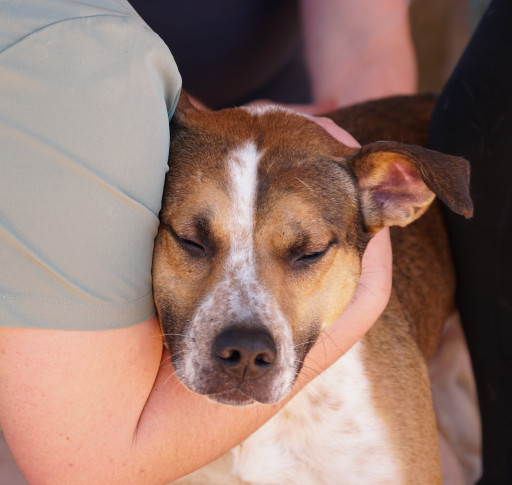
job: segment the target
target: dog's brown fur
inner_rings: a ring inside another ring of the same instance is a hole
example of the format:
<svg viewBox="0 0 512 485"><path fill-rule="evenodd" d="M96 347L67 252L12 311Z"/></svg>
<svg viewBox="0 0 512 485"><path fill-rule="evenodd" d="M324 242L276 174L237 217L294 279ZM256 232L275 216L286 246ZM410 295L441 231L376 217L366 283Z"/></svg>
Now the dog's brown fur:
<svg viewBox="0 0 512 485"><path fill-rule="evenodd" d="M341 246L354 257L344 260L358 273L360 257L369 238L385 225L407 226L392 229L394 280L392 297L383 315L363 339L366 372L372 385L373 399L393 438L390 445L403 468L405 483L437 483L441 481L437 443L437 430L431 399L426 364L436 350L445 321L454 310L455 281L447 239L438 203L431 204L435 194L453 210L469 217L473 210L468 190L469 168L464 160L437 154L405 143L425 145L427 124L433 104L433 97L413 98L404 97L379 101L351 107L329 116L350 132L362 143L383 139L396 139L399 143L371 143L358 151L337 143L315 124L282 115L262 117L262 124L249 120L246 111L231 110L215 113L194 112L183 102L177 113L172 132L170 163L161 216L162 224L156 243L154 270L155 300L169 349L176 352L182 351L175 341L207 288L216 281L223 252L222 219L225 215L221 203L207 221L196 221L194 226L214 235L204 250L216 253L215 265L207 258L193 266L177 245L177 239L168 230L187 236L186 216L205 201L217 195L222 200L224 174L217 162L243 138L253 139L265 149L260 178L272 185L278 180L286 181L286 186L272 204L258 212L257 226L267 226L258 233L259 243L284 257L298 234L276 236L285 212L279 206L292 207L298 221L302 211L311 211L319 194L331 203L322 205L327 212L323 218L343 227ZM291 322L296 342L311 342L318 337L320 329L306 325L302 314L314 311L304 302L284 269L276 268L270 256L261 265L261 275ZM328 185L331 176L317 171L333 169L335 159L357 179L358 198L348 198L349 191ZM339 293L340 302L327 310L323 317L332 322L347 303L356 285L353 281L347 287L347 294ZM335 278L325 286L344 288L343 282L320 270L310 284L322 289L325 278ZM300 179L288 168L272 162L285 156L301 160ZM258 189L258 195L263 201L268 188L263 182ZM394 192L396 181L405 182L405 191ZM343 216L337 210L340 197L345 198ZM279 141L265 141L278 132ZM317 163L323 157L332 161L324 165ZM390 200L392 205L381 203L383 199ZM303 355L311 346L303 345ZM266 131L259 135L263 125Z"/></svg>
<svg viewBox="0 0 512 485"><path fill-rule="evenodd" d="M448 240L439 201L435 201L422 217L413 223L403 228L396 227L390 228L393 248L393 283L397 293L400 297L400 307L406 320L410 322L411 330L428 362L437 347L442 328L449 315L454 311L455 275ZM428 142L428 124L438 96L429 93L415 96L399 96L355 105L326 115L349 132L363 145L378 140L392 140L407 144L426 147Z"/></svg>

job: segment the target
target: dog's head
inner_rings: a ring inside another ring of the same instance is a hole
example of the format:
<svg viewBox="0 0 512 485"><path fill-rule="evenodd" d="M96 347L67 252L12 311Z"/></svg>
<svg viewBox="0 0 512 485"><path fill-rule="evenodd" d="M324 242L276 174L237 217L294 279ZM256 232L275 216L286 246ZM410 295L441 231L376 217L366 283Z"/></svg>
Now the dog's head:
<svg viewBox="0 0 512 485"><path fill-rule="evenodd" d="M352 297L359 279L362 254L371 236L384 226L409 224L424 212L437 194L454 211L467 215L472 211L468 191L468 167L464 160L439 154L422 148L381 141L355 150L339 143L314 122L302 116L278 108L248 109L241 108L210 112L197 111L182 99L171 125L171 149L153 265L154 296L165 339L178 377L191 390L226 404L241 405L256 402L275 403L290 391L306 354L322 332L339 316Z"/></svg>

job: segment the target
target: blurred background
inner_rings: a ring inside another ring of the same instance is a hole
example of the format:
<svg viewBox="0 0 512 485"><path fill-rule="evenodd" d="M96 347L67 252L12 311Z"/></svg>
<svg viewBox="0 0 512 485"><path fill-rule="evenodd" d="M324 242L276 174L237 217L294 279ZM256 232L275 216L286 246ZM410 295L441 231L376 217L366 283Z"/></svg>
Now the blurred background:
<svg viewBox="0 0 512 485"><path fill-rule="evenodd" d="M411 0L410 16L413 40L418 62L418 92L432 91L436 92L440 91L463 51L473 31L490 0Z"/></svg>

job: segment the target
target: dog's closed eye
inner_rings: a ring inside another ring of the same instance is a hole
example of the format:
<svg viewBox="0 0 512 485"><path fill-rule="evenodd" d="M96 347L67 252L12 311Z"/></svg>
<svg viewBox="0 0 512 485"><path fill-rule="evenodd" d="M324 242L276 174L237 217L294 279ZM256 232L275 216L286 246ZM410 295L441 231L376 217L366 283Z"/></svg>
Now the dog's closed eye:
<svg viewBox="0 0 512 485"><path fill-rule="evenodd" d="M327 245L324 246L319 249L305 249L295 254L291 262L292 266L298 269L307 267L319 261L326 255L330 248L334 245L334 241L330 241Z"/></svg>
<svg viewBox="0 0 512 485"><path fill-rule="evenodd" d="M195 258L201 258L206 256L206 248L204 244L198 239L188 235L180 235L175 231L171 225L165 224L164 226L172 236L178 243L180 247L184 250L191 256Z"/></svg>

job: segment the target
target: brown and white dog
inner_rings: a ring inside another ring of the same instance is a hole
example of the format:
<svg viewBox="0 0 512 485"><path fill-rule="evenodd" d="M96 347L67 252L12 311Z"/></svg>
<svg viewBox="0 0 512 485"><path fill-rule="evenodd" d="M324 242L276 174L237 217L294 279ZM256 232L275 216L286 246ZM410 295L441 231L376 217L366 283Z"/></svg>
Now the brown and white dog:
<svg viewBox="0 0 512 485"><path fill-rule="evenodd" d="M230 406L277 402L290 392L308 350L350 302L360 277L362 253L371 237L383 226L409 226L392 231L394 254L394 285L391 300L380 319L360 342L296 396L281 412L239 446L215 462L182 480L192 484L427 484L442 483L437 428L432 402L427 364L436 351L446 321L454 311L454 282L448 245L435 195L454 211L467 217L472 214L467 161L398 142L373 142L356 149L344 146L308 118L277 107L228 109L217 112L197 111L182 97L171 125L171 150L153 266L154 296L166 343L179 379L191 390ZM350 108L330 116L363 143L384 138L425 145L426 128L432 104L431 98L397 98Z"/></svg>

